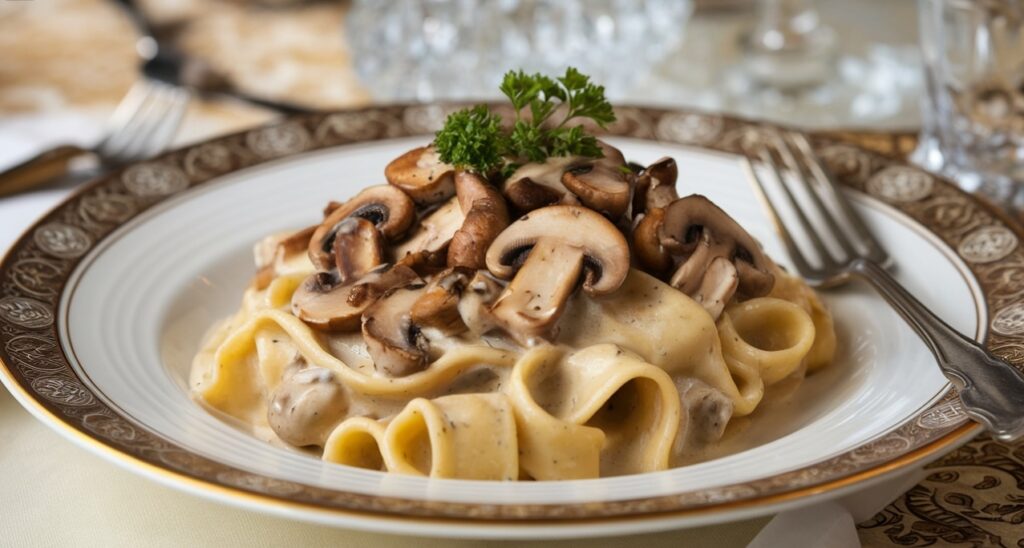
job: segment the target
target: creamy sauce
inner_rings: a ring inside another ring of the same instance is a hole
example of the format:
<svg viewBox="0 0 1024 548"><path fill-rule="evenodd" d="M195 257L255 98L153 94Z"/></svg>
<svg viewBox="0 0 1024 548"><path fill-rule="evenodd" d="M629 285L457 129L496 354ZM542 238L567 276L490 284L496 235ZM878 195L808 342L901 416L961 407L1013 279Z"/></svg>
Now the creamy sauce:
<svg viewBox="0 0 1024 548"><path fill-rule="evenodd" d="M375 370L361 333L316 333L287 312L289 279L279 278L266 289L248 291L240 314L215 328L194 361L191 384L199 398L257 436L282 446L306 446L308 450L348 464L387 462L387 470L453 477L508 479L510 466L519 470L514 477L538 479L609 476L657 470L709 459L750 446L748 433L770 409L783 405L788 388L800 384L804 369L793 363L785 380L772 387L772 400L762 402L764 387L749 391L736 357L723 354L718 328L704 309L686 295L635 269L616 293L598 299L577 291L559 323L555 344L526 349L504 335L464 333L455 337L431 337L434 352L442 356L423 372L395 379ZM794 343L784 337L763 335L757 326L742 325L745 336L771 353L775 346ZM448 460L427 459L436 443ZM334 437L343 427L357 430L355 435ZM518 459L501 448L518 445Z"/></svg>

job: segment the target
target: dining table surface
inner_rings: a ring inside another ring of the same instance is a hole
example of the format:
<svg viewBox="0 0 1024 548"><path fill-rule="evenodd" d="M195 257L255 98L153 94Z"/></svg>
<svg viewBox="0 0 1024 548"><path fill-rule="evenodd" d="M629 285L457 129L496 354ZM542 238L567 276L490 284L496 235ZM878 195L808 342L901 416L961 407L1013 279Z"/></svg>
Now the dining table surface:
<svg viewBox="0 0 1024 548"><path fill-rule="evenodd" d="M406 537L333 528L222 505L157 483L122 468L66 440L25 411L10 394L0 388L0 497L4 513L0 526L0 545L79 546L279 546L283 545L398 546L496 546L500 541L450 540ZM13 164L45 148L67 140L87 144L102 136L104 120L138 75L134 28L112 2L101 0L32 0L0 2L0 169ZM345 2L279 2L255 9L244 1L148 0L142 3L152 17L178 24L177 40L185 51L223 69L234 87L259 96L301 104L313 109L341 109L374 103L374 97L361 86L344 39ZM1024 546L1024 443L1004 444L982 435L923 469L904 476L857 516L856 540L864 546ZM844 118L806 120L807 129L902 160L914 149L919 118L911 82L904 91L908 101L883 119L844 123ZM746 546L773 520L768 516L731 523L620 538L550 541L544 545L622 546ZM875 28L844 34L848 42L858 44L880 39L877 33L891 35L890 47L905 53L914 49L914 1L865 0L857 11L841 0L826 0L821 3L825 16L843 15L843 29L862 28L844 16L863 21L886 12ZM181 145L270 122L279 114L229 97L205 97L192 101L174 144ZM72 178L33 192L0 199L0 254L36 219L83 181ZM689 24L682 52L699 51L708 38L736 33L736 17L712 10L698 12ZM665 71L661 91L648 91L652 103L672 104L667 98L678 97L678 105L747 113L694 88L672 95L672 71ZM622 99L643 104L648 96L640 89Z"/></svg>

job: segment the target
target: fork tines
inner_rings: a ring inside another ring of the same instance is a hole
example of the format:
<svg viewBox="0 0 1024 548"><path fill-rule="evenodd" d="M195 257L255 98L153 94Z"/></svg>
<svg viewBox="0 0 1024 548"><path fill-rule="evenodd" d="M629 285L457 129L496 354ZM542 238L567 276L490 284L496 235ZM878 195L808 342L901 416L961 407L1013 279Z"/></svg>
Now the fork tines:
<svg viewBox="0 0 1024 548"><path fill-rule="evenodd" d="M852 261L858 258L865 258L883 266L890 262L887 254L839 189L832 176L813 151L808 139L799 132L766 129L763 144L756 152L756 157L747 159L758 196L762 201L796 268L805 277L820 283L840 273Z"/></svg>

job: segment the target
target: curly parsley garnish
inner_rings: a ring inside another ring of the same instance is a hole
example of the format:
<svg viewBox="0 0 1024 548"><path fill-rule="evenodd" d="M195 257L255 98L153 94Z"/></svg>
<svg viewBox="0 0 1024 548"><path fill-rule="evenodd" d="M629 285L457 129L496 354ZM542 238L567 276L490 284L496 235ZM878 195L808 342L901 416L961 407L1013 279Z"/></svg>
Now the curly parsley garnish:
<svg viewBox="0 0 1024 548"><path fill-rule="evenodd" d="M553 79L540 74L527 75L522 70L505 73L500 89L515 109L515 117L511 128L502 127L501 118L481 104L449 115L442 129L437 132L434 143L442 161L460 168L487 174L497 170L509 173L522 163L541 162L550 157L573 156L602 157L602 152L595 137L587 133L582 125L568 125L572 120L589 119L602 128L615 121L615 114L604 94L604 87L591 83L589 77L570 66L564 76ZM565 112L557 124L550 118L557 112Z"/></svg>

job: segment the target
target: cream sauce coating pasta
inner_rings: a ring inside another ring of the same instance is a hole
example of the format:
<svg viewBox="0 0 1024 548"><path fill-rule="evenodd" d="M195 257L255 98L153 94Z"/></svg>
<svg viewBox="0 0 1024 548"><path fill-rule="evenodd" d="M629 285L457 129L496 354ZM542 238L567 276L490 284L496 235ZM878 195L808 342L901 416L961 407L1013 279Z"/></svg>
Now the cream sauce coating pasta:
<svg viewBox="0 0 1024 548"><path fill-rule="evenodd" d="M778 270L775 290L768 296L729 305L717 323L690 297L640 270L631 270L621 288L609 295L594 297L578 291L571 299L553 341L525 349L503 337L462 334L445 341L442 355L423 370L395 379L376 372L360 334L332 334L315 331L291 313L289 303L300 282L314 270L307 260L290 261L262 290L252 286L246 293L238 313L211 329L193 363L189 384L197 399L271 441L307 444L327 461L374 470L433 477L496 480L554 480L591 478L649 472L684 464L721 436L730 418L753 414L770 384L816 369L831 360L836 345L831 317L810 287ZM311 405L319 405L331 417L324 419Z"/></svg>

